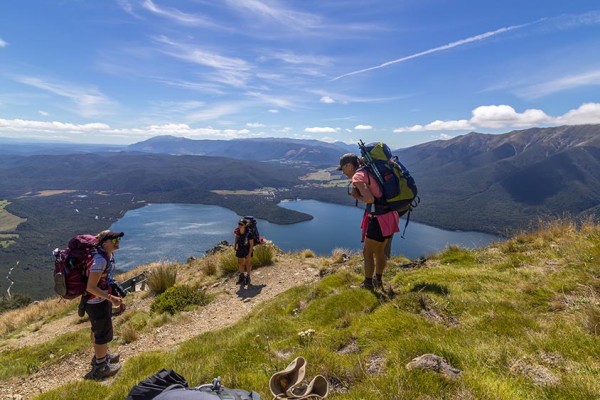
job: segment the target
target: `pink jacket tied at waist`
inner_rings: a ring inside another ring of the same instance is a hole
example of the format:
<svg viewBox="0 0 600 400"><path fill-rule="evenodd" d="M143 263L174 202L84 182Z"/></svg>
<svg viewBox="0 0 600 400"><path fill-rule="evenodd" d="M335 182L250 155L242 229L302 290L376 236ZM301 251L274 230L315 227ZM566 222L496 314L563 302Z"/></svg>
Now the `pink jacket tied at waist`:
<svg viewBox="0 0 600 400"><path fill-rule="evenodd" d="M382 232L382 236L386 237L391 235L399 231L399 216L397 212L393 211L388 212L384 214L378 215L372 215L365 210L361 223L362 236L361 237L361 242L364 241L366 234L368 225L371 218L377 218Z"/></svg>

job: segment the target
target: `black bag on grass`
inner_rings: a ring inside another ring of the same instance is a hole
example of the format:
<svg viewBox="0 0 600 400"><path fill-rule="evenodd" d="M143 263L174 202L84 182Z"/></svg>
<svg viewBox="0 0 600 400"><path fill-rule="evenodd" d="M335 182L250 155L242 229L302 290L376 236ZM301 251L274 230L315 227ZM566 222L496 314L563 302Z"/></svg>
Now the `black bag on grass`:
<svg viewBox="0 0 600 400"><path fill-rule="evenodd" d="M140 382L132 388L127 397L126 400L150 400L155 398L167 389L183 389L188 387L187 381L180 375L171 369L167 370L163 369L152 376Z"/></svg>

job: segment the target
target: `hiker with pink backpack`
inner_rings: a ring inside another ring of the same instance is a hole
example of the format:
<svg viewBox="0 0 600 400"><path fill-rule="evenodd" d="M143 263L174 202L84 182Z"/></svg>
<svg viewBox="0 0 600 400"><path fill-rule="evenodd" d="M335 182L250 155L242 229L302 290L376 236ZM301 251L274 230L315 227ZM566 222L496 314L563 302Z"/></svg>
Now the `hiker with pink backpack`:
<svg viewBox="0 0 600 400"><path fill-rule="evenodd" d="M85 375L85 379L101 380L114 375L120 370L119 354L112 354L108 352L108 345L113 339L112 306L118 307L123 311L124 305L122 297L115 295L111 283L115 265L113 254L119 247L121 238L125 233L106 230L96 236L97 242L96 249L92 253L93 257L88 269L88 274L86 290L87 294L83 298L85 312L88 316L91 323L92 335L92 340L94 348L94 356L91 363L93 368Z"/></svg>

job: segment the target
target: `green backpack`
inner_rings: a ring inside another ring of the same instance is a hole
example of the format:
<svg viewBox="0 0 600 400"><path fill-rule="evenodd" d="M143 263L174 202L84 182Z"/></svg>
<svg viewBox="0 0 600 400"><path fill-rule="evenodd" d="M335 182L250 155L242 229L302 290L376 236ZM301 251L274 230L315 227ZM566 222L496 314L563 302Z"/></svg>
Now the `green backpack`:
<svg viewBox="0 0 600 400"><path fill-rule="evenodd" d="M389 147L384 142L378 142L366 144L361 139L358 145L365 165L358 169L364 169L371 175L375 176L382 192L382 197L376 199L374 204L368 206L368 211L373 214L382 214L391 211L397 211L400 216L407 214L407 220L404 230L406 230L410 217L410 212L419 204L420 200L417 194L418 192L415 181L406 167L399 161L397 156L393 155Z"/></svg>

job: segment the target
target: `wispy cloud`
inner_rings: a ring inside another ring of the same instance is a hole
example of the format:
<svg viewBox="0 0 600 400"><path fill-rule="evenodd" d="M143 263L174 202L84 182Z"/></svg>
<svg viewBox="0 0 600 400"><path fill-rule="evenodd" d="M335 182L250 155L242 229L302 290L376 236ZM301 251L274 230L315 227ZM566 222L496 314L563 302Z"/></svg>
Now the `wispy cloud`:
<svg viewBox="0 0 600 400"><path fill-rule="evenodd" d="M463 39L441 46L427 50L404 57L383 63L379 65L351 72L338 76L332 79L334 81L346 77L386 67L394 64L399 63L434 53L454 48L470 43L481 41L493 36L538 23L543 20L539 20L534 22L518 25L509 26Z"/></svg>
<svg viewBox="0 0 600 400"><path fill-rule="evenodd" d="M356 130L371 130L374 128L370 125L364 125L360 124L356 126L353 128Z"/></svg>
<svg viewBox="0 0 600 400"><path fill-rule="evenodd" d="M173 8L163 7L159 7L151 0L146 0L142 3L142 7L156 15L166 18L180 24L198 26L217 28L224 29L210 19L200 15L187 13L181 11Z"/></svg>
<svg viewBox="0 0 600 400"><path fill-rule="evenodd" d="M320 102L323 103L328 104L335 103L335 100L329 96L324 96L320 98Z"/></svg>
<svg viewBox="0 0 600 400"><path fill-rule="evenodd" d="M551 94L579 87L595 85L600 85L600 69L597 70L589 71L575 75L567 76L561 78L538 84L532 85L522 89L518 89L517 93L522 96L528 98L539 98Z"/></svg>
<svg viewBox="0 0 600 400"><path fill-rule="evenodd" d="M7 42L0 38L0 48L3 48L7 46L8 44Z"/></svg>
<svg viewBox="0 0 600 400"><path fill-rule="evenodd" d="M585 103L578 108L569 111L561 116L555 117L547 115L544 111L537 109L529 109L519 113L513 107L506 105L499 105L481 106L473 109L471 119L453 120L444 121L437 120L425 125L416 125L398 128L393 131L397 133L406 132L468 130L479 128L499 129L514 128L521 128L537 126L560 125L571 125L596 124L600 123L600 103Z"/></svg>
<svg viewBox="0 0 600 400"><path fill-rule="evenodd" d="M246 123L246 126L250 128L258 128L265 127L265 125L261 123Z"/></svg>
<svg viewBox="0 0 600 400"><path fill-rule="evenodd" d="M43 90L68 99L72 102L79 115L86 117L94 117L107 114L114 105L112 101L98 90L94 88L81 88L76 86L63 83L51 82L35 77L27 76L16 76L15 80L23 84Z"/></svg>
<svg viewBox="0 0 600 400"><path fill-rule="evenodd" d="M319 27L322 23L322 18L317 15L293 10L282 6L256 0L227 0L228 5L233 8L260 18L265 19L294 30L300 30L304 31L309 29Z"/></svg>

